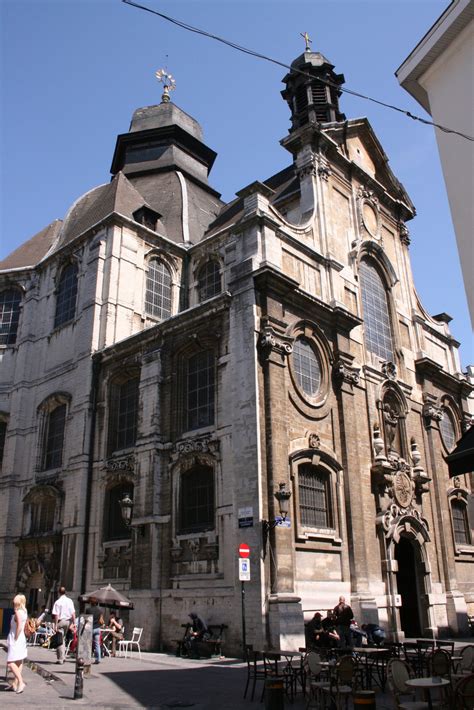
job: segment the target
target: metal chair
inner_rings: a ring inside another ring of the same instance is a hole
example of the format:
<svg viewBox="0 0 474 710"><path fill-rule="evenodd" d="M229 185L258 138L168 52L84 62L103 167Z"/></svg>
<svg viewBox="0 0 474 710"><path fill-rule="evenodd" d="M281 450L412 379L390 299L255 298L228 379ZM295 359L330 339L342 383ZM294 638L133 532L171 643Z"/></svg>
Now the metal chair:
<svg viewBox="0 0 474 710"><path fill-rule="evenodd" d="M431 675L449 679L451 678L451 656L445 649L435 649L432 654L430 660Z"/></svg>
<svg viewBox="0 0 474 710"><path fill-rule="evenodd" d="M132 654L133 648L135 646L141 661L141 656L140 641L142 634L144 628L134 627L133 630L131 639L127 640L122 640L118 641L118 645L117 656L127 657L128 653Z"/></svg>
<svg viewBox="0 0 474 710"><path fill-rule="evenodd" d="M429 706L428 702L419 701L415 700L415 692L406 685L406 681L410 679L410 666L404 661L393 657L389 662L387 668L387 679L389 687L393 694L395 699L396 707L400 710L428 710ZM409 696L409 699L404 699L404 696Z"/></svg>
<svg viewBox="0 0 474 710"><path fill-rule="evenodd" d="M334 681L326 685L322 689L322 693L330 698L337 709L341 710L343 701L346 708L348 707L349 698L352 694L355 684L355 676L357 668L357 662L350 656L343 656L336 665Z"/></svg>
<svg viewBox="0 0 474 710"><path fill-rule="evenodd" d="M470 674L459 680L459 681L454 690L454 707L457 710L472 710L474 707L474 674Z"/></svg>
<svg viewBox="0 0 474 710"><path fill-rule="evenodd" d="M310 651L307 655L305 661L307 668L307 673L310 679L309 688L309 693L308 702L306 706L306 710L310 708L320 708L324 701L322 695L324 687L329 687L328 681L322 679L323 671L323 667L321 661L321 657L315 651Z"/></svg>
<svg viewBox="0 0 474 710"><path fill-rule="evenodd" d="M245 655L247 666L247 680L243 697L246 698L246 697L250 682L252 681L252 685L251 700L253 700L257 681L262 679L264 682L260 702L262 702L265 688L265 680L267 677L267 670L263 660L262 654L254 650L252 645L245 645Z"/></svg>

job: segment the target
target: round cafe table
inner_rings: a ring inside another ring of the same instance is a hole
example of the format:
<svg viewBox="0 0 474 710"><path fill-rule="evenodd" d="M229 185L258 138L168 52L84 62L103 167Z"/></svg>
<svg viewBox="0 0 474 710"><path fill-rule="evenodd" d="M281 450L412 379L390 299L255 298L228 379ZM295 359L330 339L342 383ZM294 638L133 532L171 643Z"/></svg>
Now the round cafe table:
<svg viewBox="0 0 474 710"><path fill-rule="evenodd" d="M431 690L435 688L440 688L449 686L451 682L450 680L439 677L424 677L411 679L404 681L408 687L421 688L423 691L430 710L432 710Z"/></svg>

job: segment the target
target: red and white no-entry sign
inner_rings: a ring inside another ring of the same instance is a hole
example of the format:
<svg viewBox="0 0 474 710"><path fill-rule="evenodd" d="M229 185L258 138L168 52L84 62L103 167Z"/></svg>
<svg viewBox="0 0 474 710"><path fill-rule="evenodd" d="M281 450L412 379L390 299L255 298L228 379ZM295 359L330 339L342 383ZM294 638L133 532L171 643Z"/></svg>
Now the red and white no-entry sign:
<svg viewBox="0 0 474 710"><path fill-rule="evenodd" d="M250 555L250 549L248 545L242 542L239 546L239 556L242 558L248 558Z"/></svg>

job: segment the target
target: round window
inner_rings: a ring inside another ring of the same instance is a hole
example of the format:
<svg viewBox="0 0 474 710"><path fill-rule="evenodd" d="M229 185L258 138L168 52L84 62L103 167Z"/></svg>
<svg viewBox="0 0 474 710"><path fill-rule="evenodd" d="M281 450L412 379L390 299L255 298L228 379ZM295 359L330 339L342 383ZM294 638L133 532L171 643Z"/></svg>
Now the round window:
<svg viewBox="0 0 474 710"><path fill-rule="evenodd" d="M441 436L444 445L447 450L450 451L454 448L456 441L456 432L452 416L448 409L444 408L443 411L443 416L439 423Z"/></svg>
<svg viewBox="0 0 474 710"><path fill-rule="evenodd" d="M308 339L304 337L298 337L295 342L293 348L293 363L295 376L300 387L305 394L310 397L315 397L320 390L322 377L320 361Z"/></svg>

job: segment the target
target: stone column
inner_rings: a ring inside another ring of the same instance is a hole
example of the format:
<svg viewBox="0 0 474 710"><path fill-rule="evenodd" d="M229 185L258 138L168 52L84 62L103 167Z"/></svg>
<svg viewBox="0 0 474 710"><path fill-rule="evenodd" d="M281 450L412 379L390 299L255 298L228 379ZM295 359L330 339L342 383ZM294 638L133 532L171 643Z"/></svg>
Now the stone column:
<svg viewBox="0 0 474 710"><path fill-rule="evenodd" d="M264 438L264 445L266 456L266 488L263 484L263 516L267 511L267 520L271 524L279 513L277 501L274 494L281 482L291 491L288 458L288 421L285 373L287 356L291 354L293 338L288 337L267 323L260 333L259 345L260 359L263 369L265 433ZM278 525L270 530L265 564L269 567L271 590L268 600L269 630L269 644L275 648L281 647L291 649L304 645L304 618L300 599L295 593L294 567L295 569L294 532L293 528ZM292 513L287 516L291 526Z"/></svg>

